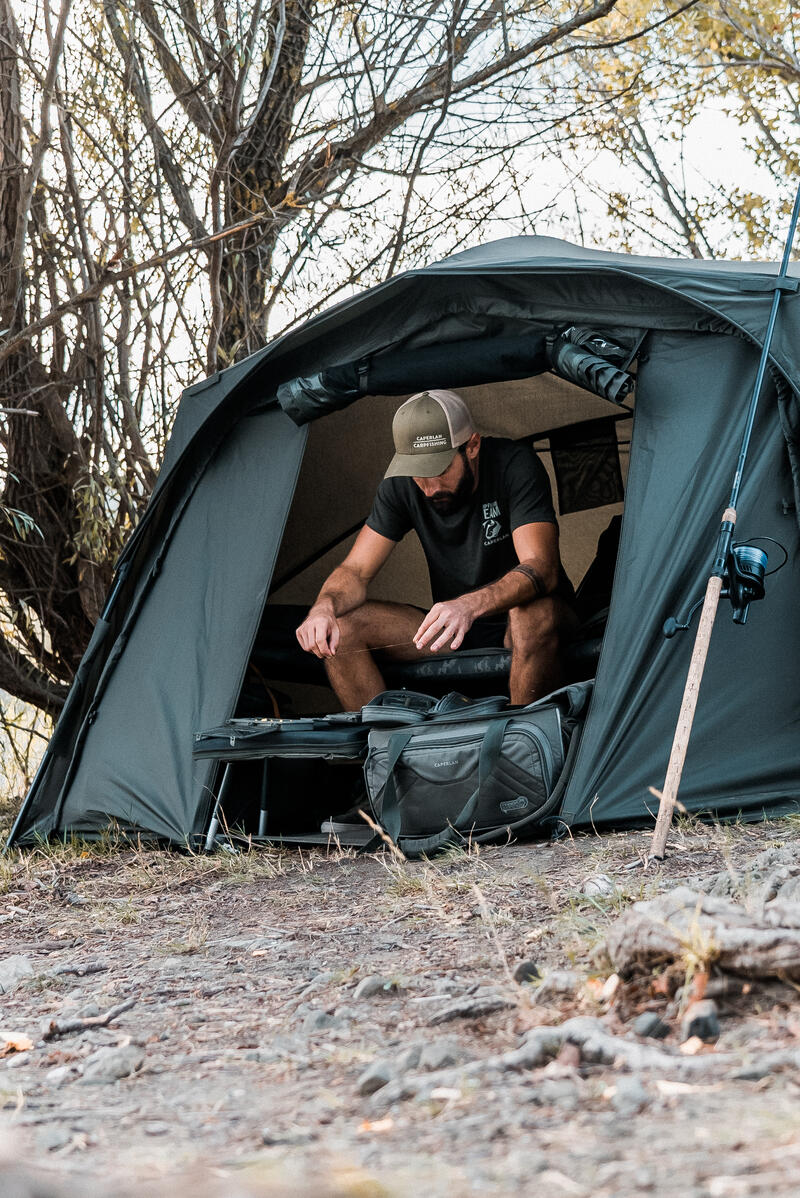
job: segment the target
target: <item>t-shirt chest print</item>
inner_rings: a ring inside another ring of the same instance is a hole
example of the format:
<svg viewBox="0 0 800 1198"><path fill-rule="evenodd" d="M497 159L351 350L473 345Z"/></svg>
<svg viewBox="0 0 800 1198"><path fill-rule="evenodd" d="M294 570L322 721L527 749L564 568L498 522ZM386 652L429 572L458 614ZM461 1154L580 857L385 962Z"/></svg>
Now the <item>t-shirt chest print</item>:
<svg viewBox="0 0 800 1198"><path fill-rule="evenodd" d="M496 499L482 504L483 520L483 547L487 548L495 546L508 538L510 534L508 530L503 528L501 521L501 513L500 506Z"/></svg>

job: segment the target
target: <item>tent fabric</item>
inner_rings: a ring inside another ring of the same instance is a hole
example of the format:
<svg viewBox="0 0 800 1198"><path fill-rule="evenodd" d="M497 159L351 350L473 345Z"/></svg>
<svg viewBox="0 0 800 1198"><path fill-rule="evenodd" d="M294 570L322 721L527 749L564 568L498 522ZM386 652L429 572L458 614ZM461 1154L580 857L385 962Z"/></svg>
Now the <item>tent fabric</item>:
<svg viewBox="0 0 800 1198"><path fill-rule="evenodd" d="M570 778L561 818L568 824L641 822L658 804L648 790L663 783L698 619L696 613L691 630L667 641L661 631L664 619L677 613L681 619L706 588L721 514L726 505L758 355L747 343L719 335L658 335L651 337L647 361L640 367L630 473L612 606L596 681L592 709ZM800 684L797 677L800 643L796 598L800 581L797 526L792 513L781 506L792 486L772 391L763 398L738 506L735 540L767 533L791 549L790 563L767 582L767 599L752 606L745 627L734 625L728 600L722 601L711 642L681 788L681 802L690 809L732 814L800 796L797 746L800 740Z"/></svg>
<svg viewBox="0 0 800 1198"><path fill-rule="evenodd" d="M549 238L508 238L389 280L324 312L249 358L185 391L153 498L120 560L121 583L90 644L45 760L11 834L25 844L50 833L96 832L111 819L181 844L203 829L209 809L210 767L191 765L192 734L231 716L274 568L286 575L331 541L331 523L345 536L363 515L392 400L370 396L301 430L274 403L278 385L349 361L477 339L547 334L566 323L598 327L611 337L647 333L639 366L631 464L614 595L595 693L579 750L564 785L563 820L574 825L645 818L648 786L661 784L691 644L691 633L666 643L658 632L665 616L683 612L702 587L732 472L759 345L766 327L778 268L775 264L662 260L591 251ZM788 745L796 739L800 696L788 663L796 659L797 621L790 605L800 559L796 513L800 367L800 296L784 293L771 353L778 389L765 393L748 464L737 535L772 534L788 547L791 564L768 582L766 602L755 605L745 628L733 627L723 610L718 620L681 796L691 808L753 812L798 798L798 771ZM292 504L298 478L313 467L305 490L317 496L304 522ZM585 419L601 415L602 403L586 395ZM347 459L348 431L368 449ZM342 455L332 462L325 452L329 429ZM536 421L532 389L529 432L553 423ZM796 287L800 270L794 265L788 287Z"/></svg>

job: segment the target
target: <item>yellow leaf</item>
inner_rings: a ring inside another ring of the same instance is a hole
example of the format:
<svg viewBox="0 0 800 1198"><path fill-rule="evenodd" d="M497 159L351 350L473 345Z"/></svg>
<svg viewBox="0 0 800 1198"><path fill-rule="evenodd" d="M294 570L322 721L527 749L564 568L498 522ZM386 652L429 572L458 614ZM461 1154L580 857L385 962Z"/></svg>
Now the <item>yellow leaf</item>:
<svg viewBox="0 0 800 1198"><path fill-rule="evenodd" d="M24 1052L29 1051L34 1048L34 1043L26 1036L22 1034L6 1033L0 1032L0 1057L4 1057L9 1055L14 1052Z"/></svg>

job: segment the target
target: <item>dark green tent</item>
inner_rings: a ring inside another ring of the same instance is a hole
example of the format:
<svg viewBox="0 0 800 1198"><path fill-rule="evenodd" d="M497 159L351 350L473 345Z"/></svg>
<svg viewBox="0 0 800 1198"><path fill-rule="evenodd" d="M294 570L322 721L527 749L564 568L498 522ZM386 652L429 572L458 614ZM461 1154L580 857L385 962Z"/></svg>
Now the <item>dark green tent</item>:
<svg viewBox="0 0 800 1198"><path fill-rule="evenodd" d="M639 348L634 420L617 424L627 477L623 524L612 598L588 719L564 780L561 819L573 827L647 820L663 779L693 636L665 640L660 630L667 615L682 615L703 590L731 478L778 270L774 264L664 260L592 251L547 238L509 238L399 276L327 311L250 358L185 391L153 499L123 555L104 616L98 623L43 763L12 832L13 843L68 832L96 835L109 821L180 844L202 836L210 815L215 765L192 759L193 733L227 720L236 710L264 609L306 604L368 510L370 498L390 454L390 417L400 395L415 390L414 363L437 363L427 386L461 386L486 431L531 437L620 411L554 374L506 370L493 346L530 343L568 324L588 327ZM774 536L790 556L742 628L720 610L680 793L687 808L753 817L794 804L800 793L800 623L796 615L800 565L798 546L800 307L795 270L781 307L739 507L737 537ZM565 563L577 582L614 507L602 506L561 515ZM418 554L403 542L376 593L425 601ZM279 384L347 363L359 363L351 391L291 391L286 413L276 399ZM475 382L464 378L465 342L487 356ZM324 702L322 691L299 688L294 710ZM372 378L391 377L392 385L357 399ZM260 674L272 675L268 651Z"/></svg>

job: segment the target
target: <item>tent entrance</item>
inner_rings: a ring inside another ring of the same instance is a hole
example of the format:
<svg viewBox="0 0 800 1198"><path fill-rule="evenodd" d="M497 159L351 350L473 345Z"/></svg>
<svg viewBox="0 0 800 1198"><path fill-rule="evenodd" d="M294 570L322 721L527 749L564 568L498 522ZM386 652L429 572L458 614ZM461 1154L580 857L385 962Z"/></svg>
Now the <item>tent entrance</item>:
<svg viewBox="0 0 800 1198"><path fill-rule="evenodd" d="M253 700L260 683L288 695L292 715L321 714L336 708L319 662L298 647L293 634L331 570L343 559L368 515L377 486L392 455L391 422L395 410L407 396L370 396L310 424L307 449L278 557L271 591L241 701ZM596 556L599 539L614 517L621 517L633 414L549 373L512 381L460 388L481 433L531 441L549 473L560 527L562 561L573 584L577 589ZM388 671L387 684L425 690L464 690L482 694L505 690L509 655L498 649L493 662L487 658L479 677L467 652L452 656L464 664L460 671L453 660L439 670L440 659ZM431 601L426 565L416 536L412 533L399 544L371 588L370 598L407 602L427 610ZM584 619L609 603L605 602L580 613ZM609 593L613 559L607 572Z"/></svg>
<svg viewBox="0 0 800 1198"><path fill-rule="evenodd" d="M309 440L279 554L272 587L235 712L238 717L323 715L339 709L320 662L300 649L294 634L326 577L349 549L370 510L373 495L392 453L391 418L404 396L372 396L309 425ZM631 440L632 411L624 410L548 373L510 382L461 389L481 433L530 441L549 473L561 534L562 561L577 593L582 629L565 654L570 681L593 677L600 652L615 566ZM360 781L360 768L341 762L271 762L267 829L269 835L318 831L321 819L351 806ZM440 694L455 690L474 696L507 692L510 652L497 649L460 651L415 663L381 663L387 685ZM416 535L410 534L396 549L371 589L371 598L405 601L427 609L431 602L427 570ZM263 776L260 762L235 764L236 807L230 816L246 834L256 834ZM298 821L297 802L285 798L302 793L308 804Z"/></svg>

